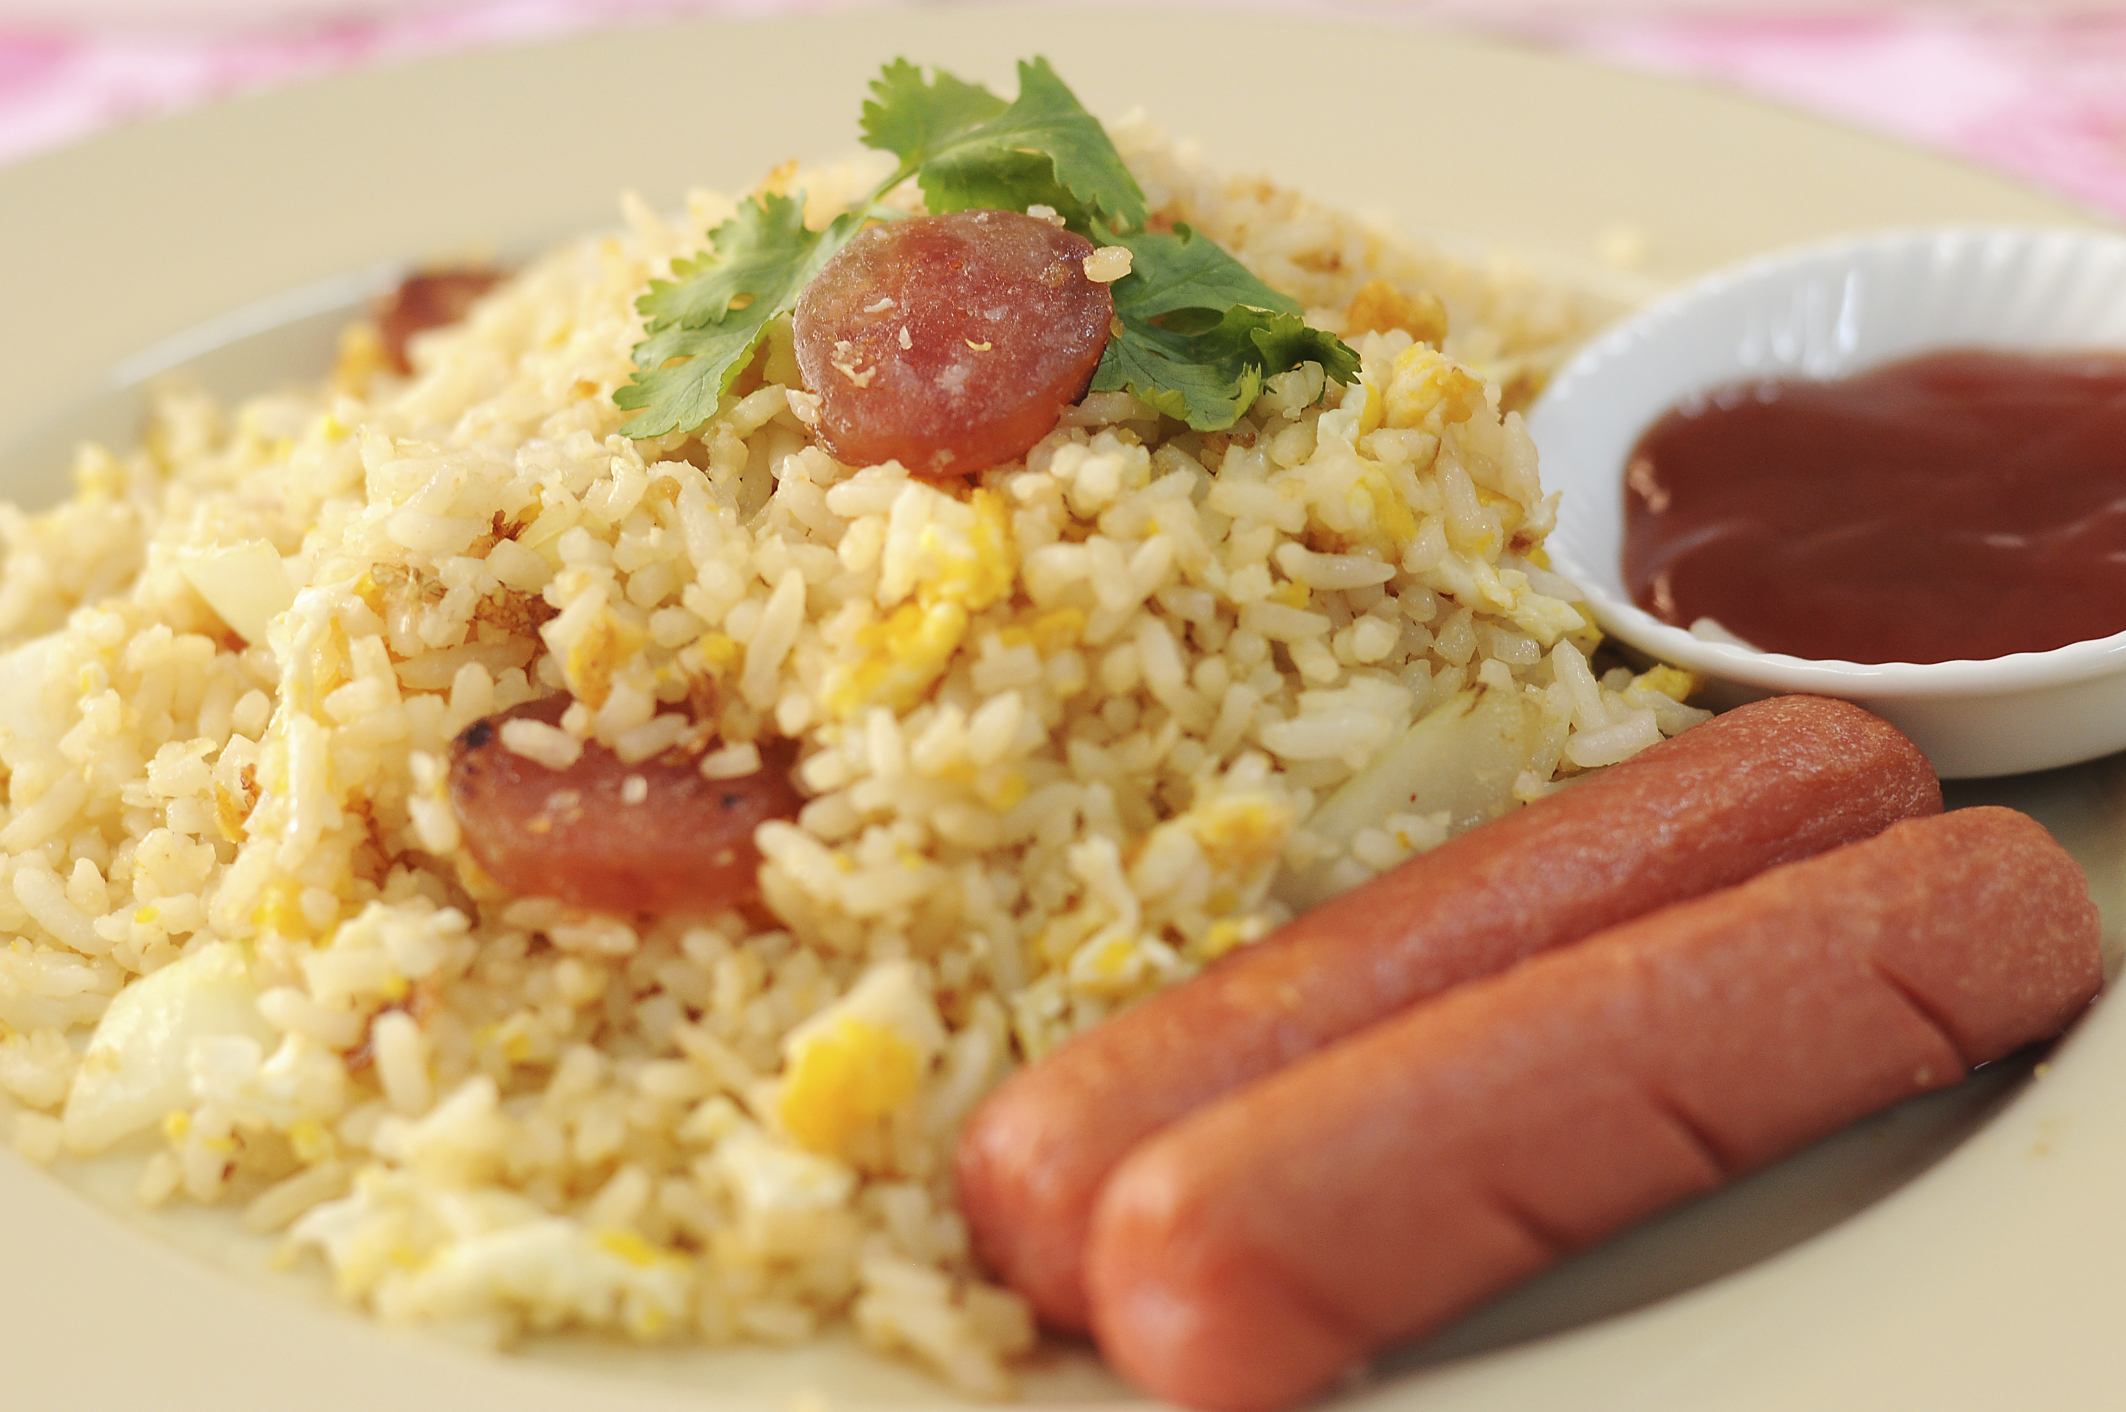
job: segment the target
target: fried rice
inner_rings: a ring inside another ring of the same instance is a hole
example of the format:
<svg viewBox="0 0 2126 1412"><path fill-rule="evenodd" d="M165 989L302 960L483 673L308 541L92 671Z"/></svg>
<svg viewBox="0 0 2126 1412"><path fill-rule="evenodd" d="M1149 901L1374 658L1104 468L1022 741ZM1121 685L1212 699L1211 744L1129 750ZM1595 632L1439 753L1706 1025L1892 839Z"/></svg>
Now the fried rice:
<svg viewBox="0 0 2126 1412"><path fill-rule="evenodd" d="M799 1342L841 1324L977 1393L1000 1394L1035 1333L1023 1303L976 1267L950 1191L951 1143L969 1108L1015 1066L1414 852L1695 722L1676 673L1592 669L1595 635L1540 555L1553 513L1515 407L1608 309L1565 290L1420 250L1262 179L1227 180L1141 121L1111 129L1156 214L1203 230L1363 355L1355 385L1282 374L1230 433L1194 434L1125 393L1091 394L1025 457L962 484L837 463L820 448L783 338L697 433L631 441L613 402L642 329L634 299L733 207L704 192L675 220L626 201L625 227L532 260L455 326L423 335L402 378L357 323L329 379L225 408L179 384L162 388L138 448L81 450L67 501L36 515L0 508L0 1093L14 1149L56 1167L105 1150L138 1159L138 1201L223 1204L374 1314L496 1343L567 1326L650 1340ZM761 903L705 916L616 918L504 893L469 860L446 788L453 737L495 712L565 692L559 725L512 733L511 749L558 765L593 740L636 762L709 728L708 774L745 775L764 736L797 741L802 813L759 829ZM821 221L880 174L858 163L770 177Z"/></svg>

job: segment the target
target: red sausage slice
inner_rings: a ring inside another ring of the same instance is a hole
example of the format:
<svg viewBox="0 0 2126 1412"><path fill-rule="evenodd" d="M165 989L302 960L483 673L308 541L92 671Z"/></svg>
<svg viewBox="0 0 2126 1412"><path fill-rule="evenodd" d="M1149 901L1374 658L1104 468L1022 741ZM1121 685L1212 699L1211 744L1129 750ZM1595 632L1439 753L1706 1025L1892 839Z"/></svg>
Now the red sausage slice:
<svg viewBox="0 0 2126 1412"><path fill-rule="evenodd" d="M971 474L1021 455L1054 427L1063 409L1083 396L1108 338L1114 303L1106 285L1086 279L1084 261L1094 248L1083 238L1037 218L1006 211L974 210L876 225L860 233L820 271L800 297L793 313L794 348L806 387L821 399L819 431L836 458L857 465L897 460L916 474Z"/></svg>
<svg viewBox="0 0 2126 1412"><path fill-rule="evenodd" d="M1110 1170L1140 1140L1214 1097L1423 998L1640 913L1735 883L1770 866L1876 833L1899 818L1940 812L1940 787L1922 754L1894 728L1854 706L1821 698L1787 696L1738 708L1569 789L1456 839L1303 916L1277 934L1074 1040L996 1090L969 1121L958 1148L959 1199L983 1257L1054 1326L1084 1328L1083 1249L1094 1198Z"/></svg>
<svg viewBox="0 0 2126 1412"><path fill-rule="evenodd" d="M1569 1251L1905 1097L1958 1082L1969 1067L2060 1031L2100 988L2099 923L2080 869L2036 823L2010 810L1985 808L1896 825L1882 835L1635 920L1408 1011L1223 1098L1142 1145L1115 1171L1098 1204L1087 1261L1094 1324L1103 1352L1130 1379L1164 1397L1223 1412L1266 1412L1305 1397L1374 1350L1425 1333Z"/></svg>
<svg viewBox="0 0 2126 1412"><path fill-rule="evenodd" d="M795 816L801 803L788 778L796 746L780 739L759 741L762 768L750 776L713 780L700 775L698 756L677 750L630 765L593 741L569 767L557 771L509 750L499 738L504 717L479 721L460 737L453 750L449 789L466 848L497 883L521 895L551 897L588 909L621 914L717 911L756 896L759 855L752 838L761 822ZM554 702L542 702L509 714L556 719Z"/></svg>
<svg viewBox="0 0 2126 1412"><path fill-rule="evenodd" d="M386 357L392 368L403 376L411 371L407 348L413 335L462 321L479 298L505 277L505 270L475 267L435 270L409 276L386 298L378 302L376 318Z"/></svg>

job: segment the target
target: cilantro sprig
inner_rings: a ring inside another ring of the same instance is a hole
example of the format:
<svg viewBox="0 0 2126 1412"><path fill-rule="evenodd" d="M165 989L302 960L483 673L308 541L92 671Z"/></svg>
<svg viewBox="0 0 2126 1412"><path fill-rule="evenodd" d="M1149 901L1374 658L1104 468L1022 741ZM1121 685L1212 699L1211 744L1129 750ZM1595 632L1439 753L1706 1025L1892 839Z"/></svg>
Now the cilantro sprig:
<svg viewBox="0 0 2126 1412"><path fill-rule="evenodd" d="M1147 201L1101 126L1040 57L1018 64L1019 95L1007 103L979 85L895 59L874 80L861 117L861 141L898 158L895 170L859 204L817 232L804 226L801 199L775 193L749 199L711 234L711 249L674 265L671 279L655 281L637 303L647 334L634 350L635 379L614 394L618 406L637 413L626 429L639 439L704 425L777 319L790 311L810 279L869 221L897 219L901 213L877 204L888 192L913 178L930 212L1050 206L1078 235L1131 250L1132 271L1113 285L1117 322L1092 382L1094 390L1127 390L1199 431L1223 430L1244 415L1268 377L1313 360L1335 381L1350 381L1359 359L1340 339L1304 325L1297 303L1269 288L1213 242L1182 225L1169 232L1146 229Z"/></svg>
<svg viewBox="0 0 2126 1412"><path fill-rule="evenodd" d="M1020 93L1009 105L982 88L938 71L927 83L916 66L903 59L886 65L861 113L863 145L896 154L901 164L880 188L880 194L912 176L916 179L930 211L939 215L966 209L1024 210L1030 205L1047 205L1064 216L1067 225L1085 235L1094 219L1128 230L1142 226L1147 216L1145 197L1102 127L1057 77L1044 58L1019 63Z"/></svg>
<svg viewBox="0 0 2126 1412"><path fill-rule="evenodd" d="M646 338L634 348L635 379L614 393L620 408L643 411L627 428L638 439L701 426L716 414L719 400L764 338L770 321L788 311L809 281L855 231L856 223L847 212L821 233L805 229L800 199L771 194L747 202L738 215L711 232L712 250L674 264L672 282L655 281L637 307L648 318Z"/></svg>
<svg viewBox="0 0 2126 1412"><path fill-rule="evenodd" d="M1348 382L1356 375L1360 360L1339 338L1305 324L1296 301L1268 287L1212 241L1182 224L1171 232L1100 233L1104 241L1123 244L1132 251L1131 273L1112 287L1119 329L1113 332L1090 384L1094 391L1127 390L1198 431L1222 430L1238 422L1259 395L1267 376L1316 361L1332 381Z"/></svg>

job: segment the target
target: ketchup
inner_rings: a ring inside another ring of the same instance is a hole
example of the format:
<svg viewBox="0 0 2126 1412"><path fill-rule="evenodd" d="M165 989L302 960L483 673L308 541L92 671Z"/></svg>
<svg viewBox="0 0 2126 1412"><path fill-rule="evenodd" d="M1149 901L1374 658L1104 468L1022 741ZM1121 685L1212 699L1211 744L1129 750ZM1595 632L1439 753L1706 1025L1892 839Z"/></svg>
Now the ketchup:
<svg viewBox="0 0 2126 1412"><path fill-rule="evenodd" d="M1679 627L1705 617L1759 648L1807 657L1873 663L1978 659L2049 649L2126 630L2126 353L2020 354L1959 350L1930 354L1836 381L1771 380L1729 386L1671 408L1642 435L1627 465L1625 583L1638 606Z"/></svg>

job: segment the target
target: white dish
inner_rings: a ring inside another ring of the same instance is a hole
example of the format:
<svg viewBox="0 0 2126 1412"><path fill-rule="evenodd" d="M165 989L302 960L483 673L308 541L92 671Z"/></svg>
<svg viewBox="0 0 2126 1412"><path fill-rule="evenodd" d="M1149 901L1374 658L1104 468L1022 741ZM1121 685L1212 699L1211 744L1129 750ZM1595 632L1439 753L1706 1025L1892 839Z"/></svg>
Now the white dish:
<svg viewBox="0 0 2126 1412"><path fill-rule="evenodd" d="M848 152L863 83L896 53L1008 86L1013 58L1044 52L1097 112L1144 108L1231 170L1267 172L1415 233L1449 223L1466 240L1585 269L1604 229L1628 221L1647 239L1646 279L1666 284L1768 247L1901 221L2089 222L2064 205L1940 158L1728 97L1451 36L1225 14L983 7L672 27L362 73L136 128L0 172L0 492L40 501L58 493L65 442L33 435L79 403L123 433L115 371L188 328L355 271L485 247L506 250L611 221L620 188L669 208L689 182L743 189L784 157ZM2100 1008L2033 1086L2017 1069L1870 1123L1585 1256L1397 1360L1349 1400L1385 1412L1469 1412L1562 1407L1667 1412L1725 1409L2085 1407L2113 1388L2113 1312L2126 1301L2126 1222L2114 1214L2126 1132L2114 1076L2126 1065L2126 1017ZM179 1210L123 1220L124 1180L40 1172L0 1149L0 1400L11 1409L115 1407L327 1412L508 1407L514 1412L761 1412L965 1406L923 1372L838 1344L728 1351L557 1343L498 1359L332 1309L321 1278L274 1274L221 1216ZM1991 786L1988 798L2034 809L2093 870L2116 958L2125 837L2119 779L2097 766ZM328 346L317 305L299 296L257 338L213 359L210 377L307 375ZM1044 1405L1115 1406L1131 1399L1083 1350L1060 1347L1028 1372L1027 1396Z"/></svg>
<svg viewBox="0 0 2126 1412"><path fill-rule="evenodd" d="M1698 671L1746 695L1802 690L1851 699L1890 719L1914 738L1946 778L1979 777L2046 769L2126 749L2126 634L1985 661L1868 664L1808 659L1715 641L1662 621L1634 605L1622 577L1624 469L1637 438L1661 413L1692 393L1759 377L1837 378L1929 349L1975 347L2031 351L2126 347L2126 237L2061 229L1952 227L1882 233L1786 252L1709 276L1613 327L1572 360L1530 414L1546 488L1563 492L1558 528L1547 544L1556 567L1579 583L1603 629L1656 657Z"/></svg>

